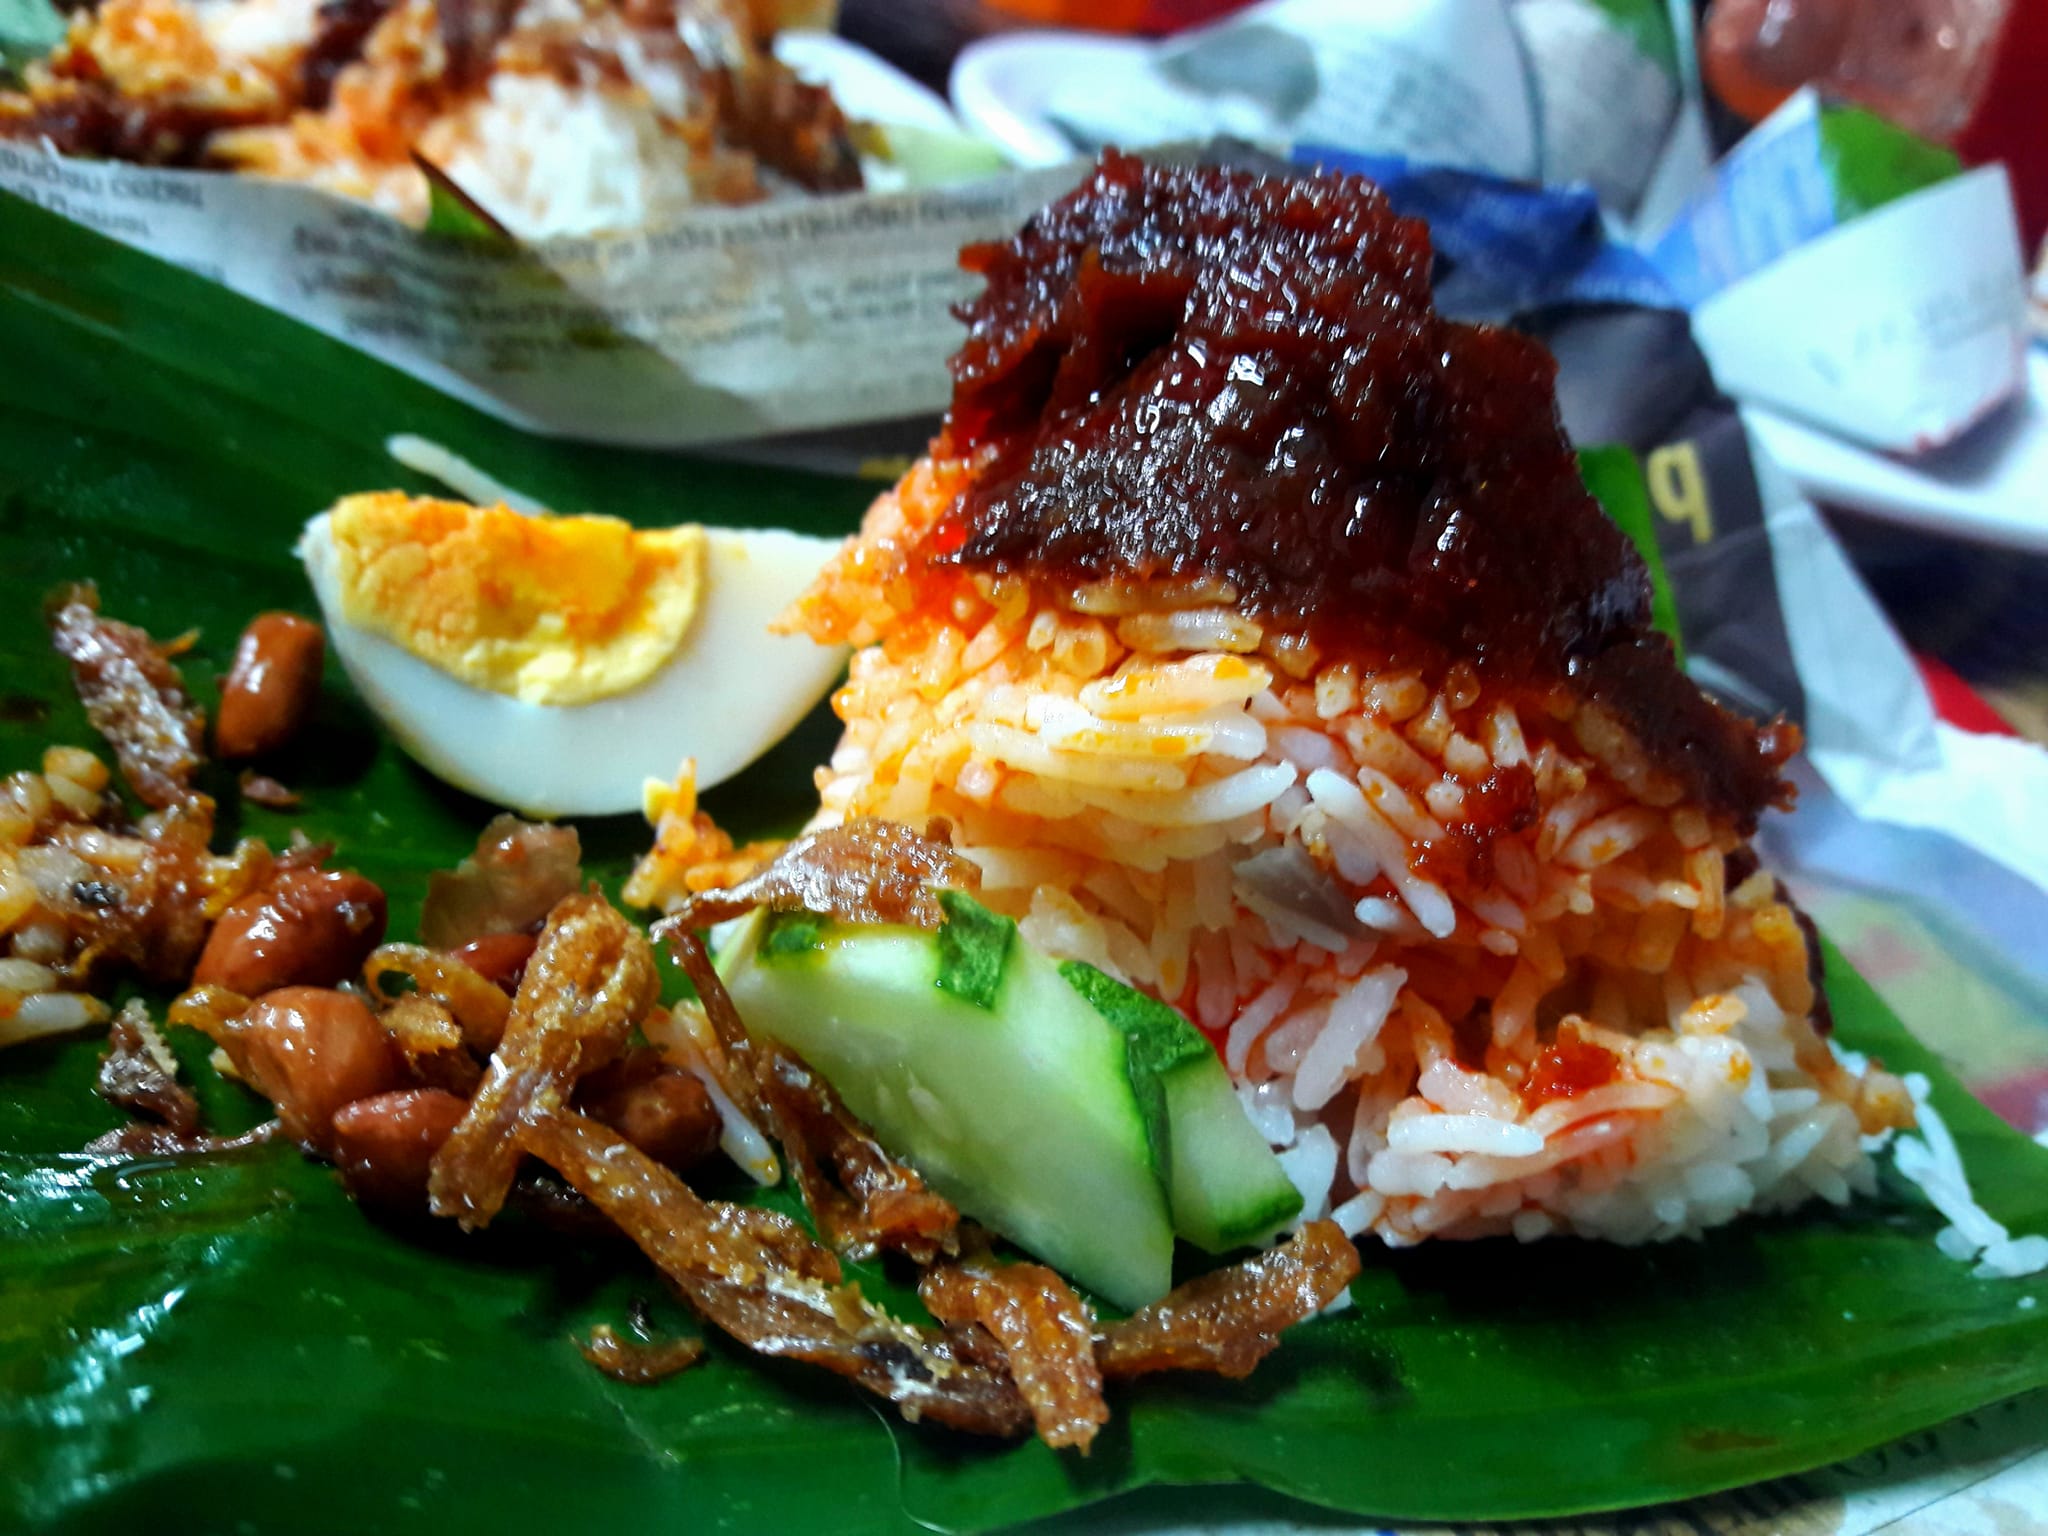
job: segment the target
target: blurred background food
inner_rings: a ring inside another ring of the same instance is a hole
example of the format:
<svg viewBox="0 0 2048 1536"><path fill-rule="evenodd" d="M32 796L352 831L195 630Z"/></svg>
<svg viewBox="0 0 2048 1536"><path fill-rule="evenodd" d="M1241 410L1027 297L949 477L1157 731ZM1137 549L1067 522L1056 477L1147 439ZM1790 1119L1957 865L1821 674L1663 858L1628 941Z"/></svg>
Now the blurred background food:
<svg viewBox="0 0 2048 1536"><path fill-rule="evenodd" d="M2011 167L2025 231L2037 243L2048 226L2048 133L2042 132L2048 94L2048 10L2029 0L1713 0L1705 21L1701 53L1707 84L1733 113L1750 122L1760 121L1805 84L1867 107L1924 138L1954 146L1973 162L2004 161Z"/></svg>
<svg viewBox="0 0 2048 1536"><path fill-rule="evenodd" d="M773 55L773 38L784 25L830 25L831 6L740 0L237 0L109 0L72 18L61 45L24 71L24 90L0 96L0 135L48 142L66 154L245 171L309 184L366 201L414 224L426 220L430 164L508 227L528 237L642 226L699 203L742 204L774 196L855 191L864 179L847 123L827 88L806 83Z"/></svg>

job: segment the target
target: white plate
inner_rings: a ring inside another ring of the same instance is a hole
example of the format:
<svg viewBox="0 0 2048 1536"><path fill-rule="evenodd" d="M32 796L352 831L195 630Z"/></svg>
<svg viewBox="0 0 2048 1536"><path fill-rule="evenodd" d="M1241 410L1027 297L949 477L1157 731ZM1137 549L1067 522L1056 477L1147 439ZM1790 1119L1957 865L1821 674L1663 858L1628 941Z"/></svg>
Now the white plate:
<svg viewBox="0 0 2048 1536"><path fill-rule="evenodd" d="M953 106L967 126L1000 147L1015 165L1052 166L1073 159L1077 149L1046 115L1054 95L1080 85L1114 95L1126 92L1132 79L1143 69L1152 49L1148 43L1068 31L1049 30L1000 36L971 43L956 59L948 83Z"/></svg>
<svg viewBox="0 0 2048 1536"><path fill-rule="evenodd" d="M2040 554L2048 554L2048 352L2038 345L2028 351L2026 392L1946 447L1910 460L1876 453L1764 406L1748 406L1743 414L1761 448L1794 479L1810 499L1934 533Z"/></svg>
<svg viewBox="0 0 2048 1536"><path fill-rule="evenodd" d="M957 133L961 126L942 97L876 55L833 34L816 31L786 31L778 34L773 47L777 58L808 83L826 85L843 112L852 119Z"/></svg>

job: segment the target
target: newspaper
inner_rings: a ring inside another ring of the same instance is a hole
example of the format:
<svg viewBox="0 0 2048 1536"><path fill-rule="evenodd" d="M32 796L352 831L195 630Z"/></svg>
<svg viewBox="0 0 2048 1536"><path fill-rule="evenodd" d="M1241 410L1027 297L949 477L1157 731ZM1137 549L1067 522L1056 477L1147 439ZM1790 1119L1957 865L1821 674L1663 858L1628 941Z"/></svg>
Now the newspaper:
<svg viewBox="0 0 2048 1536"><path fill-rule="evenodd" d="M532 431L637 447L678 447L937 412L950 392L945 362L960 336L948 309L975 286L956 264L963 243L1011 235L1028 215L1078 180L1078 166L1015 172L957 187L702 209L658 229L520 245L424 234L373 210L306 187L227 175L72 160L43 147L0 143L0 188L276 308L509 422Z"/></svg>
<svg viewBox="0 0 2048 1536"><path fill-rule="evenodd" d="M969 122L1021 152L1064 141L1080 148L1228 134L1274 150L1311 142L1351 153L1390 155L1519 180L1589 184L1608 208L1624 218L1636 215L1680 133L1688 105L1675 30L1664 0L1266 0L1213 25L1157 43L1115 42L1080 36L1000 38L969 48L954 71L955 107Z"/></svg>
<svg viewBox="0 0 2048 1536"><path fill-rule="evenodd" d="M1810 89L1797 94L1731 151L1647 254L1674 293L1693 312L1695 332L1723 389L1744 401L1771 407L1868 449L1913 455L1949 443L2020 391L2028 332L2026 287L2017 224L2005 171L1995 165L1963 174L1953 155L1856 110L1825 105Z"/></svg>

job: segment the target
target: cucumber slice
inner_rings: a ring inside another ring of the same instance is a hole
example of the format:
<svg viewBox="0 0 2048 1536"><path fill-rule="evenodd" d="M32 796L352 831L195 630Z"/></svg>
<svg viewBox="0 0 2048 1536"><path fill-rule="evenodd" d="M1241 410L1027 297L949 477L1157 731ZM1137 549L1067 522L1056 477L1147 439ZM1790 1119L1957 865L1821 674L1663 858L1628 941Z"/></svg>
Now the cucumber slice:
<svg viewBox="0 0 2048 1536"><path fill-rule="evenodd" d="M1126 1036L1134 1077L1151 1082L1163 1104L1167 1130L1163 1160L1175 1233L1212 1254L1266 1243L1302 1210L1303 1198L1245 1112L1215 1050L1176 1010L1115 980L1094 967L1078 961L1061 964L1060 973L1092 1007Z"/></svg>
<svg viewBox="0 0 2048 1536"><path fill-rule="evenodd" d="M755 914L720 956L720 972L749 1031L786 1043L832 1083L851 1109L956 1205L1116 1305L1135 1309L1168 1291L1174 1232L1154 1147L1164 1134L1163 1090L1134 1088L1127 1037L1064 979L1052 961L1016 940L1015 924L957 893L944 894L945 926L936 935L905 927L844 925L803 914Z"/></svg>

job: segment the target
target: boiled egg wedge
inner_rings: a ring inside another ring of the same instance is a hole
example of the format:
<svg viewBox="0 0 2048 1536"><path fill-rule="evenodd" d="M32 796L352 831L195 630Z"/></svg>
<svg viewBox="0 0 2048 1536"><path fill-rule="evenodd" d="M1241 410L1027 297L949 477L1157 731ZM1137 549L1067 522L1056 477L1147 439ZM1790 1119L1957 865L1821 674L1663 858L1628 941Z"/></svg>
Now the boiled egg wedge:
<svg viewBox="0 0 2048 1536"><path fill-rule="evenodd" d="M544 516L390 492L348 497L308 523L298 548L325 618L332 646L356 688L406 751L433 773L464 791L532 816L637 812L647 778L668 780L684 757L696 759L698 785L708 787L738 772L788 733L831 687L847 654L768 627L811 583L838 543L784 531L686 526L644 530L607 516Z"/></svg>

